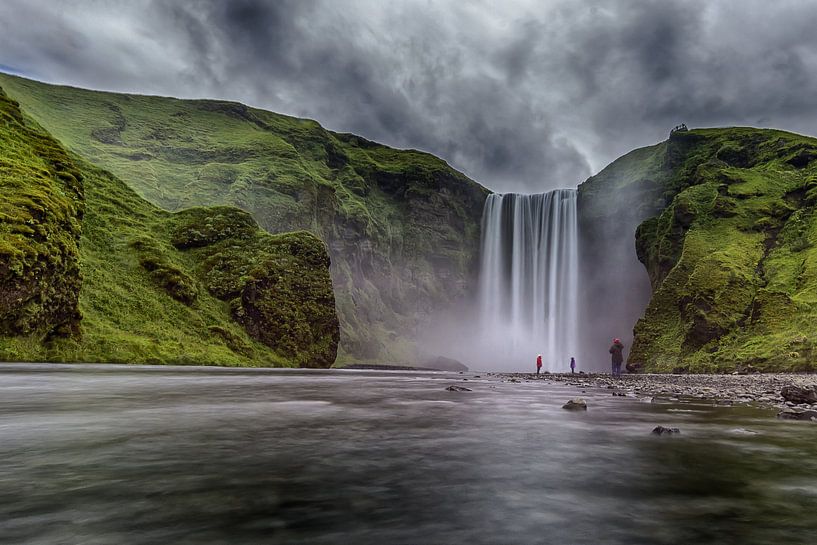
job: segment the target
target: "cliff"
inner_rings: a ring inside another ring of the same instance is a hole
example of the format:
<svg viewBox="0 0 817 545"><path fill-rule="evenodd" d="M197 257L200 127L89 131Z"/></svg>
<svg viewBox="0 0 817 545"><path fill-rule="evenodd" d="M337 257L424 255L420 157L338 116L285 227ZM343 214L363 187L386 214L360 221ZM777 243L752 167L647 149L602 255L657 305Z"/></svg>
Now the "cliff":
<svg viewBox="0 0 817 545"><path fill-rule="evenodd" d="M305 229L326 242L332 261L331 272L341 326L340 361L416 361L417 347L412 333L430 317L471 295L477 277L481 213L487 191L434 156L414 150L395 150L353 135L332 133L313 121L285 116L229 102L164 98L98 92L48 85L0 74L0 84L22 105L24 110L72 150L95 165L107 169L149 201L170 212L198 206L233 205L249 212L262 228L273 233Z"/></svg>
<svg viewBox="0 0 817 545"><path fill-rule="evenodd" d="M643 317L637 321L627 367L632 371L675 372L713 372L746 369L789 371L813 369L814 343L817 337L817 262L815 210L817 195L817 140L776 130L731 128L676 131L663 144L638 150L614 163L583 189L585 198L594 202L587 207L590 223L605 215L626 217L628 230L637 219L645 220L636 228L634 250L646 269L651 295ZM610 212L589 217L606 205ZM625 200L617 198L624 191Z"/></svg>
<svg viewBox="0 0 817 545"><path fill-rule="evenodd" d="M307 232L271 235L261 230L247 213L229 207L192 209L173 214L162 210L139 197L115 176L66 151L56 139L23 115L17 103L0 91L0 361L57 361L330 367L335 360L339 333L329 272L329 259L324 243Z"/></svg>

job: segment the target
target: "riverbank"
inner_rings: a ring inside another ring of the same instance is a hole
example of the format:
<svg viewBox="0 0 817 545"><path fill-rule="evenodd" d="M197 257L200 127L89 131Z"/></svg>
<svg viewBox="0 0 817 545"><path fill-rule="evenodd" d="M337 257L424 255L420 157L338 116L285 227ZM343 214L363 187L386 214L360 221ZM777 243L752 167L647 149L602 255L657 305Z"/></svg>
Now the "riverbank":
<svg viewBox="0 0 817 545"><path fill-rule="evenodd" d="M739 403L769 406L782 410L788 408L817 409L817 404L796 403L786 400L781 393L783 388L790 385L808 388L817 388L817 374L761 374L739 375L705 375L701 374L677 375L653 374L626 374L617 379L607 374L562 374L502 373L495 375L509 381L546 381L552 383L562 383L574 386L579 390L591 388L610 390L612 395L620 395L645 398L685 398L708 399L718 403L729 404Z"/></svg>

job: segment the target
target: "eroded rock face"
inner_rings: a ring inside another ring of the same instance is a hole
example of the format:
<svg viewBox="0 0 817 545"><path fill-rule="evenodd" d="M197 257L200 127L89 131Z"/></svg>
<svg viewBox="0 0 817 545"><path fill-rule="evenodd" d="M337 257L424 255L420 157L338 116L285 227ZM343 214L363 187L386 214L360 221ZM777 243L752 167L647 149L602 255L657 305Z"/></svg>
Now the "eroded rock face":
<svg viewBox="0 0 817 545"><path fill-rule="evenodd" d="M82 176L60 145L47 134L25 124L17 103L9 99L0 88L0 334L13 336L35 334L64 336L79 335L81 316L78 307L81 278L79 268L79 243L84 202Z"/></svg>

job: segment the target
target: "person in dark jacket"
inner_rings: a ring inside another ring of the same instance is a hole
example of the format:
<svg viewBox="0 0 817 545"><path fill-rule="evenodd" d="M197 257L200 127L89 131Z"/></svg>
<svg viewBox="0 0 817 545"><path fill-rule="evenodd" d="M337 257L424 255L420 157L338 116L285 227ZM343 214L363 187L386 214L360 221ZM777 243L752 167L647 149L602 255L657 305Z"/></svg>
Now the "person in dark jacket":
<svg viewBox="0 0 817 545"><path fill-rule="evenodd" d="M571 357L570 362L570 367L572 375L574 372L575 374L575 358L573 357Z"/></svg>
<svg viewBox="0 0 817 545"><path fill-rule="evenodd" d="M609 352L612 356L611 360L612 362L612 376L621 376L621 366L623 362L623 353L622 353L624 346L618 338L615 338L611 347L610 346Z"/></svg>
<svg viewBox="0 0 817 545"><path fill-rule="evenodd" d="M539 375L542 367L542 356L540 353L537 357L536 362L536 374Z"/></svg>

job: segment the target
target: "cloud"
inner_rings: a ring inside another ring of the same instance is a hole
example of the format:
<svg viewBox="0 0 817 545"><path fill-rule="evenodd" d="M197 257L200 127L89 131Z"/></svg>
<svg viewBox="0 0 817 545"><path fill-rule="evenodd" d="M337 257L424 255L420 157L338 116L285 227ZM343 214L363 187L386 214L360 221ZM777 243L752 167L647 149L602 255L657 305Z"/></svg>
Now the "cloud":
<svg viewBox="0 0 817 545"><path fill-rule="evenodd" d="M817 135L817 4L792 0L771 3L754 0L666 2L662 1L574 2L568 0L497 2L334 0L185 0L166 2L8 0L0 5L0 63L44 80L112 90L237 100L280 112L313 118L335 131L354 132L393 146L418 148L435 153L493 190L530 192L575 185L629 149L659 141L680 121L692 126L766 125Z"/></svg>

